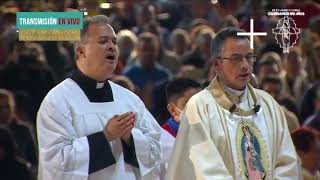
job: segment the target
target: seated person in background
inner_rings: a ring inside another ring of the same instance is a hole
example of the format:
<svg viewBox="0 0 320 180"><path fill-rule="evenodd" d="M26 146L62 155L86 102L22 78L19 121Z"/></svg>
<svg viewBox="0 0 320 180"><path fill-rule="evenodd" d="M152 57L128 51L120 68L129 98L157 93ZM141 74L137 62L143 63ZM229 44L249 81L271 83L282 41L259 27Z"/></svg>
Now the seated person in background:
<svg viewBox="0 0 320 180"><path fill-rule="evenodd" d="M123 75L127 76L133 83L135 86L137 94L141 98L148 109L151 109L153 103L152 100L152 92L155 84L160 82L164 80L170 79L171 73L167 69L162 66L156 61L157 55L157 51L159 44L155 35L151 33L142 33L139 37L138 41L137 50L137 61L134 62L126 67L123 72Z"/></svg>
<svg viewBox="0 0 320 180"><path fill-rule="evenodd" d="M136 56L136 52L135 52L138 40L136 35L131 31L126 29L122 30L117 33L117 40L119 51L118 63L114 72L114 74L121 74L121 73L130 60Z"/></svg>
<svg viewBox="0 0 320 180"><path fill-rule="evenodd" d="M171 116L168 120L162 127L164 129L169 132L172 136L176 137L179 125L180 119L180 115L189 99L195 94L201 90L201 85L198 83L190 79L182 78L177 78L168 83L166 90L167 100L168 102L167 109L171 115Z"/></svg>
<svg viewBox="0 0 320 180"><path fill-rule="evenodd" d="M300 110L301 124L303 124L303 120L304 121L315 112L314 102L314 98L315 100L317 90L320 86L320 80L319 80L315 82L304 94L302 102L300 106Z"/></svg>
<svg viewBox="0 0 320 180"><path fill-rule="evenodd" d="M180 62L185 54L188 52L190 44L190 38L188 32L183 29L178 28L173 31L171 35L170 41L172 49L173 52L178 59Z"/></svg>
<svg viewBox="0 0 320 180"><path fill-rule="evenodd" d="M262 56L258 62L257 71L257 77L260 83L261 83L262 79L267 76L278 76L281 78L285 73L285 72L282 68L282 60L279 54L275 52L267 52L262 55ZM278 100L277 100L279 104L283 105L297 116L299 116L297 105L289 91L285 91L284 88L285 83L284 83L282 79L281 80L281 94L285 96Z"/></svg>
<svg viewBox="0 0 320 180"><path fill-rule="evenodd" d="M28 164L34 168L34 170L36 169L36 165L37 157L36 153L35 142L33 138L33 136L30 129L26 123L21 121L16 118L15 113L15 101L13 96L9 91L2 89L0 89L0 125L9 129L10 130L17 145L17 154L22 158L27 161Z"/></svg>
<svg viewBox="0 0 320 180"><path fill-rule="evenodd" d="M310 128L304 127L294 130L291 135L291 136L297 152L302 162L302 171L303 179L306 180L316 180L320 179L320 171L319 173L320 165L320 142L319 133L312 129Z"/></svg>
<svg viewBox="0 0 320 180"><path fill-rule="evenodd" d="M283 85L283 92L285 92L293 98L298 105L302 102L302 98L305 91L310 87L310 83L308 79L308 74L305 70L303 64L304 60L302 56L300 47L292 47L289 52L286 58L284 58L284 67L285 73L281 74L281 78Z"/></svg>
<svg viewBox="0 0 320 180"><path fill-rule="evenodd" d="M16 153L17 151L15 144L15 141L12 135L9 130L9 129L2 127L0 127L0 173L1 179L6 180L31 180L32 178L31 174L26 161L18 157Z"/></svg>
<svg viewBox="0 0 320 180"><path fill-rule="evenodd" d="M274 75L276 76L281 74L282 73L281 64L281 59L280 55L274 52L267 52L263 54L261 58L258 62L258 70L257 75L259 80L261 81L265 76L270 75Z"/></svg>
<svg viewBox="0 0 320 180"><path fill-rule="evenodd" d="M281 105L281 88L282 90L281 82L280 78L276 76L265 76L262 80L260 85L261 89L269 93L281 106L285 115L287 122L290 133L293 129L300 127L299 121L296 115L292 112L288 110L285 106Z"/></svg>
<svg viewBox="0 0 320 180"><path fill-rule="evenodd" d="M313 101L315 109L314 113L305 120L304 123L305 126L309 126L318 130L319 132L320 130L320 86L318 86L315 92L314 103Z"/></svg>

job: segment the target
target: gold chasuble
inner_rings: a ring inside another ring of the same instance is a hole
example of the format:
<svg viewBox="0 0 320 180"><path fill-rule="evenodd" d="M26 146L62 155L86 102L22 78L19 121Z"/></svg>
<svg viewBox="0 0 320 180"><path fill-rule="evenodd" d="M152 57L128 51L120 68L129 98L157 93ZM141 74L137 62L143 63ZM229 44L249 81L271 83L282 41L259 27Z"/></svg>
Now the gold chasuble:
<svg viewBox="0 0 320 180"><path fill-rule="evenodd" d="M297 156L287 126L286 120L283 112L280 106L270 95L263 91L254 88L248 85L241 96L237 98L227 93L223 86L216 77L208 87L192 97L188 102L182 116L182 118L166 176L166 180L230 180L234 179L239 180L269 180L273 179L284 180L296 180L300 179L300 170Z"/></svg>

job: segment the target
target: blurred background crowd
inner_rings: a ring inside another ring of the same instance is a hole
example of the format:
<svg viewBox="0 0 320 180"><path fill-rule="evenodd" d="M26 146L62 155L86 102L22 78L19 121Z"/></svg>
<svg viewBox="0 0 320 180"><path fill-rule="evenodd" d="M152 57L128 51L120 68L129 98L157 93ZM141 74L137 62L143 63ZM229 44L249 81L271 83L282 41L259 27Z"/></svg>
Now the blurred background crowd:
<svg viewBox="0 0 320 180"><path fill-rule="evenodd" d="M86 12L90 15L105 14L110 18L110 23L117 34L119 53L118 65L111 80L135 92L144 102L161 126L168 118L166 92L166 85L172 78L188 78L200 83L204 88L215 77L215 71L211 63L210 43L216 32L225 27L237 27L250 31L250 18L254 18L254 30L260 32L267 32L267 36L255 37L254 49L258 58L254 65L254 73L251 84L270 93L278 102L282 106L288 122L288 126L292 133L293 140L302 161L303 168L320 169L320 143L319 139L320 121L320 0L314 0L151 0L147 1L141 0L112 1L98 0L0 0L0 7L0 137L0 180L3 173L9 173L21 174L21 179L35 178L37 166L37 152L35 128L37 111L44 97L50 89L69 76L74 69L74 55L73 42L19 41L16 29L16 12L23 11L72 11L76 10ZM301 29L297 43L290 49L289 53L284 54L278 44L271 29L276 27L280 17L266 15L274 9L287 9L299 9L305 16L292 16L297 27Z"/></svg>

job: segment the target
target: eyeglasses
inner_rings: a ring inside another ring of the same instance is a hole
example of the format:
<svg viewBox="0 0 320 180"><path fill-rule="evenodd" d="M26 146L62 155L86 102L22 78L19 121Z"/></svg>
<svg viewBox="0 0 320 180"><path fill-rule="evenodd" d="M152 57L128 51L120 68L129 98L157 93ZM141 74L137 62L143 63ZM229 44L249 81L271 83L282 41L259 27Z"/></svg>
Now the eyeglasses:
<svg viewBox="0 0 320 180"><path fill-rule="evenodd" d="M239 54L235 54L236 55L232 55L230 58L220 57L216 57L219 59L224 59L228 60L233 64L239 64L243 61L244 57L248 63L252 65L255 61L256 63L256 60L257 56L252 54L249 54L245 56L243 56Z"/></svg>

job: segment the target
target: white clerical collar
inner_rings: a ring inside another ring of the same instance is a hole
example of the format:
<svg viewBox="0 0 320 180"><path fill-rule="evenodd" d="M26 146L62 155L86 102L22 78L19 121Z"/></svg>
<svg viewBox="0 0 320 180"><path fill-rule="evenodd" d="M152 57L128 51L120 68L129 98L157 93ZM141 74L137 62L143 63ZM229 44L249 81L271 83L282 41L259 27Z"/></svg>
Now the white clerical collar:
<svg viewBox="0 0 320 180"><path fill-rule="evenodd" d="M224 84L224 88L228 94L240 97L240 96L244 94L247 88L247 87L243 90L242 91L238 90L236 90L225 85Z"/></svg>
<svg viewBox="0 0 320 180"><path fill-rule="evenodd" d="M239 104L241 102L245 101L247 98L247 88L248 90L247 86L244 90L239 91L241 90L236 90L225 85L224 84L224 88L226 92L229 96L236 97L237 97L236 100L237 98L236 102L233 103Z"/></svg>
<svg viewBox="0 0 320 180"><path fill-rule="evenodd" d="M100 89L104 87L105 83L106 82L99 82L101 83L97 82L96 85L96 89Z"/></svg>

